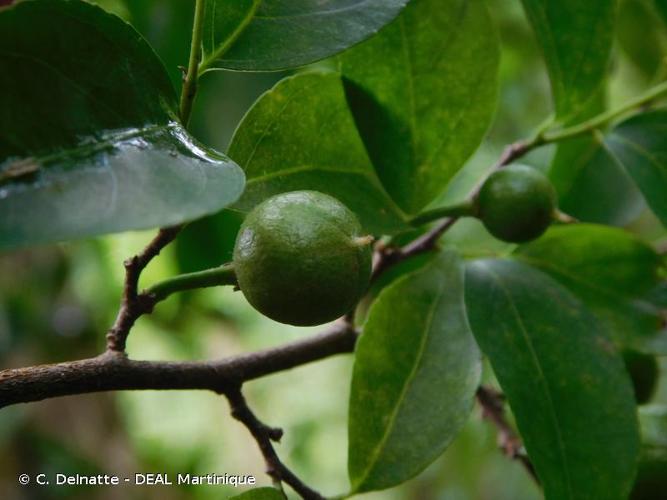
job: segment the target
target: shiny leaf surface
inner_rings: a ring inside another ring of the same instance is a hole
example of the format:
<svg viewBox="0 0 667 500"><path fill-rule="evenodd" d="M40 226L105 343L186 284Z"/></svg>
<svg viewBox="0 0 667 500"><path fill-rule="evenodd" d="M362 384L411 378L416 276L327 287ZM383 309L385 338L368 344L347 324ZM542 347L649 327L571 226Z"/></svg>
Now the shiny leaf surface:
<svg viewBox="0 0 667 500"><path fill-rule="evenodd" d="M302 66L338 53L374 34L393 19L406 4L407 0L237 0L209 0L207 7L203 70L215 67L237 70L263 71L283 69Z"/></svg>
<svg viewBox="0 0 667 500"><path fill-rule="evenodd" d="M150 48L132 28L117 17L87 3L70 1L36 0L21 3L0 12L0 127L3 133L0 137L0 249L133 229L140 229L173 224L214 212L235 201L243 189L244 178L239 168L224 156L197 145L178 123L176 97L162 65Z"/></svg>

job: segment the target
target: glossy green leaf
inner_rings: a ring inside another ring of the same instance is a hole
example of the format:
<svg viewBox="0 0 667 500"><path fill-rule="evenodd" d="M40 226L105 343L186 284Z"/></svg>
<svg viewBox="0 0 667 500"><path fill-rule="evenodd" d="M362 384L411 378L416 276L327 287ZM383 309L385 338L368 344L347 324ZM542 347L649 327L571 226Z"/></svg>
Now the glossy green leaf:
<svg viewBox="0 0 667 500"><path fill-rule="evenodd" d="M637 218L645 208L643 197L632 180L622 167L612 159L603 146L601 137L596 134L589 134L559 143L549 170L549 176L559 195L559 207L566 213L582 221L620 226L625 225ZM582 110L567 121L565 125L575 125L604 112L606 108L605 92L602 88L596 95Z"/></svg>
<svg viewBox="0 0 667 500"><path fill-rule="evenodd" d="M667 226L667 110L662 109L637 115L630 118L616 127L605 139L605 143L607 150L614 160L626 170L641 191L648 205L664 226Z"/></svg>
<svg viewBox="0 0 667 500"><path fill-rule="evenodd" d="M25 1L0 12L0 189L0 248L5 248L133 229L140 229L173 224L214 212L235 201L243 189L243 174L235 164L221 154L206 150L194 142L177 122L176 96L162 65L150 48L130 26L99 8L83 2L47 0Z"/></svg>
<svg viewBox="0 0 667 500"><path fill-rule="evenodd" d="M471 410L481 371L480 354L469 330L463 302L463 266L454 253L445 253L415 273L402 277L384 290L373 305L356 350L349 409L349 453L348 468L353 493L387 488L399 484L416 475L441 454L462 427Z"/></svg>
<svg viewBox="0 0 667 500"><path fill-rule="evenodd" d="M385 192L366 153L347 106L340 78L336 73L311 72L284 79L258 100L237 129L229 149L229 155L242 166L248 179L247 188L237 207L243 210L249 210L263 200L277 193L300 189L311 189L327 193L339 199L358 215L367 230L377 233L391 233L406 228L406 217Z"/></svg>
<svg viewBox="0 0 667 500"><path fill-rule="evenodd" d="M499 40L484 2L477 0L413 0L394 23L384 29L381 33L341 56L347 96L361 135L380 178L393 199L408 213L416 213L443 192L449 182L479 145L492 119L497 99L499 52Z"/></svg>
<svg viewBox="0 0 667 500"><path fill-rule="evenodd" d="M662 17L665 22L667 23L667 0L654 0L658 11Z"/></svg>
<svg viewBox="0 0 667 500"><path fill-rule="evenodd" d="M601 334L593 317L568 291L548 276L528 266L512 261L485 260L472 262L466 271L466 302L471 328L482 350L488 357L510 404L526 448L543 486L546 500L626 500L635 474L639 450L638 428L633 392L621 358L607 338Z"/></svg>
<svg viewBox="0 0 667 500"><path fill-rule="evenodd" d="M204 44L205 51L202 69L217 67L238 70L262 71L283 69L302 66L333 55L371 36L396 17L408 0L208 0Z"/></svg>
<svg viewBox="0 0 667 500"><path fill-rule="evenodd" d="M269 487L259 488L253 489L232 497L230 497L230 500L285 500L286 496L279 490L275 488Z"/></svg>
<svg viewBox="0 0 667 500"><path fill-rule="evenodd" d="M616 0L522 0L523 5L544 55L551 83L557 118L566 118L580 109L596 92L604 80L608 67L613 38L616 13Z"/></svg>
<svg viewBox="0 0 667 500"><path fill-rule="evenodd" d="M650 351L662 325L661 313L658 307L644 297L660 283L659 272L663 264L661 259L654 249L628 232L604 226L579 224L570 226L554 227L538 240L518 249L516 257L549 274L581 299L596 315L607 332L622 345Z"/></svg>

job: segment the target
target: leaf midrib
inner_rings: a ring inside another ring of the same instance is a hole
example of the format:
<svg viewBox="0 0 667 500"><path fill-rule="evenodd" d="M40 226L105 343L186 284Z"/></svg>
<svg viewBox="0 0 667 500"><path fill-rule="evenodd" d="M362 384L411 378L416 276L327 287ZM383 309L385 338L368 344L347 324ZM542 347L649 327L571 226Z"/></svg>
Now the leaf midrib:
<svg viewBox="0 0 667 500"><path fill-rule="evenodd" d="M429 310L425 324L425 333L421 339L415 362L403 386L396 405L393 410L381 440L374 449L371 455L371 459L360 480L356 481L356 485L352 489L352 493L358 490L364 483L373 470L377 463L379 455L384 448L391 434L402 403L406 396L418 371L419 366L424 354L431 329L435 312L440 301L446 290L444 280L441 280L441 286ZM404 281L414 276L407 276L401 281Z"/></svg>
<svg viewBox="0 0 667 500"><path fill-rule="evenodd" d="M544 374L540 361L533 344L510 292L504 285L500 276L492 270L487 268L487 271L495 281L510 305L511 311L527 346L531 357L539 375L538 381L543 388L550 410L549 415L553 424L558 444L558 451L566 478L565 483L567 485L568 497L573 500L574 497L567 456L565 452L565 444L563 440L562 432L557 415L556 409L547 379Z"/></svg>

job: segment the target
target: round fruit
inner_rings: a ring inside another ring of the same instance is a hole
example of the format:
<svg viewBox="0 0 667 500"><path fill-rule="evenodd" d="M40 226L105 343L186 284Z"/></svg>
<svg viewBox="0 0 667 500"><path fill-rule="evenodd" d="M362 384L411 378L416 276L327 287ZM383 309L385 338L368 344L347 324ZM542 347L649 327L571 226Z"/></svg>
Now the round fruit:
<svg viewBox="0 0 667 500"><path fill-rule="evenodd" d="M333 197L314 191L296 191L277 195L264 201L250 212L239 230L234 250L233 263L239 286L250 304L263 314L279 322L302 326L321 324L336 319L354 307L368 286L371 272L371 237L363 235L360 223L353 213Z"/></svg>
<svg viewBox="0 0 667 500"><path fill-rule="evenodd" d="M546 231L553 219L556 208L556 192L550 181L539 171L523 165L512 165L495 172L484 182L477 199L478 215L487 229L494 237L507 242L520 243L535 239Z"/></svg>
<svg viewBox="0 0 667 500"><path fill-rule="evenodd" d="M637 404L641 405L649 402L653 395L657 385L659 374L658 362L654 356L642 353L632 350L624 350L623 357L626 368L631 378L634 390L635 397Z"/></svg>

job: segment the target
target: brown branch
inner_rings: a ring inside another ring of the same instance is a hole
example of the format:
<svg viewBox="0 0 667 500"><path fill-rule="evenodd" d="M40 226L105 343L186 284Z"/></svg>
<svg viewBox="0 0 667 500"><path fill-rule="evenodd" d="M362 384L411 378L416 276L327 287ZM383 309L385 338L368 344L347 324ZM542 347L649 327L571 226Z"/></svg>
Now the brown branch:
<svg viewBox="0 0 667 500"><path fill-rule="evenodd" d="M186 362L159 362L129 360L123 353L107 352L97 357L76 361L0 371L0 408L19 403L33 402L55 397L105 391L150 389L157 390L182 389L203 389L221 393L243 382L286 370L338 354L353 352L357 334L347 323L340 321L322 333L278 347L216 361Z"/></svg>
<svg viewBox="0 0 667 500"><path fill-rule="evenodd" d="M499 447L507 457L519 461L539 486L540 482L533 465L525 451L521 439L516 433L505 417L504 410L504 399L502 394L489 387L480 386L477 391L476 397L482 409L482 414L484 418L494 424L498 431L498 443Z"/></svg>
<svg viewBox="0 0 667 500"><path fill-rule="evenodd" d="M179 225L161 229L142 252L124 261L125 271L125 279L120 309L114 324L107 333L107 351L124 352L128 335L136 320L142 315L151 312L156 302L153 298L146 294L139 294L138 289L139 278L142 272L150 262L154 258L160 253L163 248L173 241L184 225Z"/></svg>
<svg viewBox="0 0 667 500"><path fill-rule="evenodd" d="M247 428L257 443L266 463L268 475L276 481L281 481L286 483L290 486L303 498L307 500L323 500L324 497L306 485L287 467L282 463L273 446L272 441L279 441L282 435L282 430L268 426L259 420L249 407L239 387L235 387L225 392L230 405L232 416Z"/></svg>

